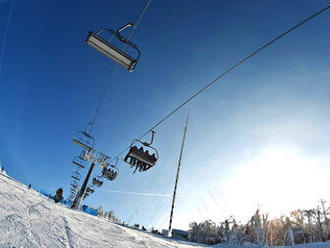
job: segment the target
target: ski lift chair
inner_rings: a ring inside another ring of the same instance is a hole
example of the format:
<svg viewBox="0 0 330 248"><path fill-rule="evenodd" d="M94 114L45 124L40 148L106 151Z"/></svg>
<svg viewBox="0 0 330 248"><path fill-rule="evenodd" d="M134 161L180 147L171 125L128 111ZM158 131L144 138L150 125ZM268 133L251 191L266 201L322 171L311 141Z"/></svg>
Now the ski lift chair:
<svg viewBox="0 0 330 248"><path fill-rule="evenodd" d="M108 173L108 179L111 181L115 180L119 173L119 169L113 165L109 165L111 166L108 168L109 175Z"/></svg>
<svg viewBox="0 0 330 248"><path fill-rule="evenodd" d="M78 189L78 185L74 182L73 182L70 184L72 189L77 190Z"/></svg>
<svg viewBox="0 0 330 248"><path fill-rule="evenodd" d="M80 181L81 176L79 172L75 171L71 174L71 176L72 178L77 181Z"/></svg>
<svg viewBox="0 0 330 248"><path fill-rule="evenodd" d="M70 201L72 201L75 196L76 195L70 194L67 199Z"/></svg>
<svg viewBox="0 0 330 248"><path fill-rule="evenodd" d="M112 181L113 180L117 178L115 177L117 177L119 173L119 169L115 166L114 165L110 165L111 169L111 176L110 180Z"/></svg>
<svg viewBox="0 0 330 248"><path fill-rule="evenodd" d="M87 162L87 160L88 162L91 156L91 154L90 153L85 151L86 150L83 150L80 155L80 156L83 160Z"/></svg>
<svg viewBox="0 0 330 248"><path fill-rule="evenodd" d="M111 181L113 181L118 176L119 172L118 167L117 169L114 165L110 165L110 167L104 167L102 171L102 176Z"/></svg>
<svg viewBox="0 0 330 248"><path fill-rule="evenodd" d="M84 169L86 165L86 161L84 157L83 158L85 151L82 151L81 155L74 157L73 162L72 160L73 164L74 164L80 168Z"/></svg>
<svg viewBox="0 0 330 248"><path fill-rule="evenodd" d="M89 187L87 187L86 192L88 193L92 193L90 194L94 193L94 189L93 189Z"/></svg>
<svg viewBox="0 0 330 248"><path fill-rule="evenodd" d="M109 164L108 160L111 158L109 156L104 154L100 152L97 152L97 155L98 157L96 161L99 165L99 167L104 168L108 166Z"/></svg>
<svg viewBox="0 0 330 248"><path fill-rule="evenodd" d="M129 27L134 26L130 22L115 31L111 29L101 29L95 34L91 31L90 31L86 40L86 43L97 50L103 54L107 56L128 70L133 71L140 57L141 53L137 46L126 38L121 35L120 32ZM100 34L104 32L109 32L113 37L118 39L122 43L134 49L137 53L135 58L131 57L130 55L111 44L102 38Z"/></svg>
<svg viewBox="0 0 330 248"><path fill-rule="evenodd" d="M115 165L113 165L109 164L109 168L107 168L107 179L111 181L115 179L117 178L115 177L117 177L119 173L119 169L117 167L119 159L120 158L116 158L116 162Z"/></svg>
<svg viewBox="0 0 330 248"><path fill-rule="evenodd" d="M103 184L103 180L99 177L94 177L92 181L92 184L98 187L101 187Z"/></svg>
<svg viewBox="0 0 330 248"><path fill-rule="evenodd" d="M73 143L74 143L80 146L84 149L90 152L92 151L95 144L95 138L90 135L87 131L88 131L88 129L92 127L92 123L89 123L84 130L85 131L79 131L76 136L77 137L73 137Z"/></svg>
<svg viewBox="0 0 330 248"><path fill-rule="evenodd" d="M152 147L151 145L153 142L155 132L152 129L152 135L151 140L148 144L148 142L144 142L138 139L133 140L130 147L129 151L126 156L124 160L125 162L129 163L131 167L136 166L136 169L139 169L140 172L145 171L149 169L154 166L159 158L158 152L156 148ZM139 149L137 146L133 145L136 141L142 145ZM154 152L154 153L150 155L147 149L145 148L151 148ZM144 151L143 147L144 145L145 149Z"/></svg>

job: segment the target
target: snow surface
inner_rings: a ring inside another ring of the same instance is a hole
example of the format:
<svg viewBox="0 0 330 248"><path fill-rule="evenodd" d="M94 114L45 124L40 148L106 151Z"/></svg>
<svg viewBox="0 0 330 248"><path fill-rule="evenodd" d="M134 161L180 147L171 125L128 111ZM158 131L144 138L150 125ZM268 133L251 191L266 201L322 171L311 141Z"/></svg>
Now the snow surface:
<svg viewBox="0 0 330 248"><path fill-rule="evenodd" d="M5 171L1 166L1 160L0 162L0 174L7 175Z"/></svg>
<svg viewBox="0 0 330 248"><path fill-rule="evenodd" d="M5 248L22 247L26 248L35 247L39 248L44 247L50 248L55 247L107 247L126 248L130 247L149 248L190 248L209 247L218 248L231 247L222 244L214 246L209 246L169 239L152 234L122 226L108 221L82 212L74 211L63 206L52 202L37 192L3 174L0 174L0 247ZM293 248L330 248L330 243L318 244L295 246ZM241 246L245 248L254 247L256 246Z"/></svg>

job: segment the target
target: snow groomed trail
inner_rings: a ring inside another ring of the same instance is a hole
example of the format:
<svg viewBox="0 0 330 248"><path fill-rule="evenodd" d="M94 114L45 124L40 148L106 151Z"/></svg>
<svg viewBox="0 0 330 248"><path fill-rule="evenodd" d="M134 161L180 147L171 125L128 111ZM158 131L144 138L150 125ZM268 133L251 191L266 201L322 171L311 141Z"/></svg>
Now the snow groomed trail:
<svg viewBox="0 0 330 248"><path fill-rule="evenodd" d="M37 192L18 182L0 173L0 248L30 248L39 247L56 248L60 247L73 248L93 247L137 248L172 248L231 247L222 244L214 246L207 246L193 243L178 241L161 237L115 224L103 219L80 212L74 211L63 206L52 202ZM297 246L294 248L330 248L330 243L325 243L321 244L316 244ZM243 246L242 247L248 248L251 246Z"/></svg>
<svg viewBox="0 0 330 248"><path fill-rule="evenodd" d="M137 247L141 248L144 247L165 248L170 247L187 248L192 247L206 247L184 242L176 241L169 239L161 238L151 234L121 226L100 218L89 215L84 213L71 210L61 205L53 203L45 197L10 178L0 174L0 247L16 247L39 247L37 248L45 247L49 248L56 247L114 247L118 248Z"/></svg>

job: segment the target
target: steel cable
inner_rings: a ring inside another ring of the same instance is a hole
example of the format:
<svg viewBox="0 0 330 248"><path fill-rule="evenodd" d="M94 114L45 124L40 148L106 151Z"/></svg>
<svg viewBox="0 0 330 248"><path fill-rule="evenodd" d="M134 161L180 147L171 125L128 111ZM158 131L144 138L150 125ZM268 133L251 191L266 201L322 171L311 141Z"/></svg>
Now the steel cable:
<svg viewBox="0 0 330 248"><path fill-rule="evenodd" d="M147 134L153 130L161 124L185 105L208 88L213 85L226 75L228 74L251 58L266 48L297 28L302 25L329 9L330 5L329 5L324 8L310 16L305 19L297 24L286 31L282 33L253 52L246 57L242 59L237 63L232 66L224 72L215 78L215 79L208 83L194 94L161 119L142 135L137 139L141 139L144 138ZM115 156L113 157L116 158L120 156L120 155L130 148L130 146L128 146L120 152Z"/></svg>

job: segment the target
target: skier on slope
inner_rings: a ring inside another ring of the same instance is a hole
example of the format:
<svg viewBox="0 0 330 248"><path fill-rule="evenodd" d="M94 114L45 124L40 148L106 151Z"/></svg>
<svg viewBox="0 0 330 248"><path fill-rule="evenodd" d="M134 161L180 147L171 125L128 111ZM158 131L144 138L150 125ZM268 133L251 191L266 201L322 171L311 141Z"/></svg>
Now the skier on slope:
<svg viewBox="0 0 330 248"><path fill-rule="evenodd" d="M56 192L56 194L53 199L54 199L55 203L57 203L62 200L63 200L63 195L62 197L63 191L62 187L61 189L60 187Z"/></svg>

